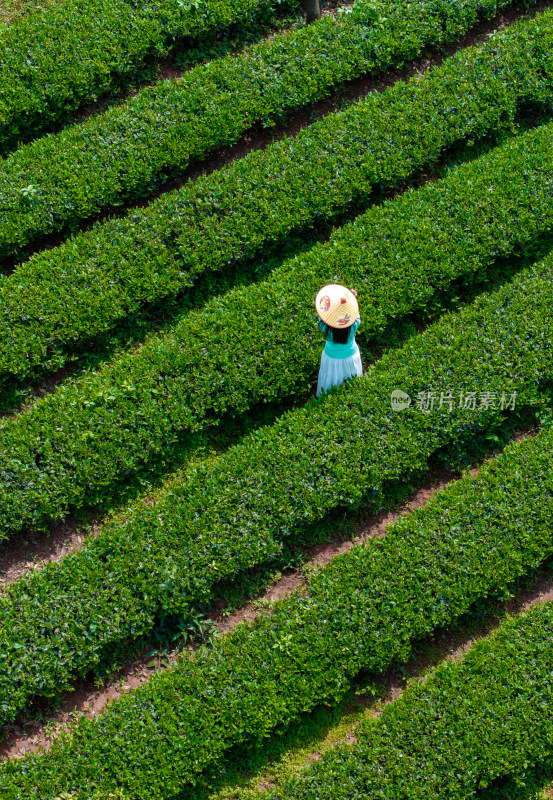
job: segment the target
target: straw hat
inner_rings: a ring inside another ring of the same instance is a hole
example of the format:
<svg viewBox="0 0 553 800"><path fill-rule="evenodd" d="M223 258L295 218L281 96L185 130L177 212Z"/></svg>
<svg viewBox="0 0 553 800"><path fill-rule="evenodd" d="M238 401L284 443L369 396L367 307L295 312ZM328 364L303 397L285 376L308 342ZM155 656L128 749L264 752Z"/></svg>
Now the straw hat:
<svg viewBox="0 0 553 800"><path fill-rule="evenodd" d="M325 323L333 327L340 328L346 328L351 326L355 321L359 312L358 303L355 296L345 287L341 285L331 284L323 287L318 293L315 300L315 304L318 315Z"/></svg>

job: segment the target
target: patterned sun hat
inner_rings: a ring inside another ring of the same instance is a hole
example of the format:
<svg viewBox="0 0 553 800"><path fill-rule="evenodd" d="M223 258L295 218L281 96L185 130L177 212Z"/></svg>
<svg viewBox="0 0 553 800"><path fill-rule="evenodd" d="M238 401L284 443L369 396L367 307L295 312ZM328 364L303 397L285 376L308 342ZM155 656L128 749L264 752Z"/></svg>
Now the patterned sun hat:
<svg viewBox="0 0 553 800"><path fill-rule="evenodd" d="M344 286L335 284L323 286L318 293L315 300L315 304L318 315L325 323L333 327L340 328L346 328L351 326L355 321L359 312L358 302L355 296Z"/></svg>

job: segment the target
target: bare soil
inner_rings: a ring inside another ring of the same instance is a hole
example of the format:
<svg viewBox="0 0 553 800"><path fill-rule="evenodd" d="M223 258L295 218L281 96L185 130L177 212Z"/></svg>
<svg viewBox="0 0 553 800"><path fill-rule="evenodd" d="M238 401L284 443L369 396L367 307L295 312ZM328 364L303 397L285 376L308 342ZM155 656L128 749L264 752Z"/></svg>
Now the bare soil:
<svg viewBox="0 0 553 800"><path fill-rule="evenodd" d="M55 0L2 0L0 7L0 26L10 24L18 19L31 13L43 10Z"/></svg>
<svg viewBox="0 0 553 800"><path fill-rule="evenodd" d="M162 666L158 658L154 666L148 666L153 661L144 654L140 658L130 661L119 670L102 687L96 687L83 680L76 682L74 691L66 693L64 701L58 711L41 720L23 717L14 725L4 726L0 731L6 738L0 744L0 758L20 758L30 752L48 748L53 740L81 713L91 718L99 715L108 703L121 695L146 683L155 670L174 664L182 655L176 650L167 656ZM325 565L336 556L347 551L356 544L371 539L384 537L389 526L400 517L427 503L434 495L460 476L458 472L437 467L397 511L383 511L377 514L368 514L356 524L349 539L331 541L304 549L308 565ZM260 612L260 608L306 586L303 572L289 571L260 595L254 598L228 617L224 613L224 603L220 603L208 615L216 625L220 636L228 632L241 622L254 620ZM553 595L553 577L542 579L540 585L529 592L523 592L505 607L525 608L534 603ZM383 678L387 701L394 699L404 689L404 683L392 671ZM452 657L461 655L474 640L473 636L465 639L456 632L451 638ZM424 658L419 657L410 669L414 676L426 668ZM518 441L528 435L536 435L538 428L518 431L512 441ZM360 695L358 702L375 706L374 697ZM474 476L490 457L468 471Z"/></svg>
<svg viewBox="0 0 553 800"><path fill-rule="evenodd" d="M493 33L517 22L527 14L533 16L552 6L553 0L540 0L530 10L517 6L506 9L487 21L480 22L469 32L455 42L430 50L427 55L413 60L398 69L394 67L378 74L370 73L345 83L342 88L329 93L328 97L291 112L286 122L266 129L257 123L233 145L214 150L203 159L194 161L183 171L144 197L124 203L115 207L109 207L79 223L79 230L83 231L108 217L123 217L132 209L144 207L165 193L177 190L202 175L208 175L255 150L263 150L275 141L296 135L304 128L332 113L361 100L372 92L383 92L398 81L406 82L416 75L423 75L426 71L443 63L444 59L465 48L486 42ZM39 251L58 247L68 237L64 231L44 236L34 247L30 248L25 258ZM160 68L160 79L180 79L183 73L167 64ZM100 102L84 109L79 117L81 121L94 114L105 110L109 104ZM15 269L17 262L7 259L3 271L8 274Z"/></svg>
<svg viewBox="0 0 553 800"><path fill-rule="evenodd" d="M38 569L50 562L59 561L68 555L80 549L86 540L95 536L101 531L103 516L98 513L92 513L87 524L79 522L72 514L64 520L52 521L47 532L39 531L29 528L12 535L9 539L0 543L0 594L4 588L32 570ZM49 377L48 381L39 390L40 397L54 391L57 381L61 382L67 374L67 370L63 369ZM373 347L372 357L363 359L364 372L381 357L382 352ZM299 400L302 404L315 394L315 386ZM428 325L424 322L415 326L418 333L423 332ZM152 499L145 496L145 503L150 504ZM25 410L19 413L24 413L32 406L30 401Z"/></svg>
<svg viewBox="0 0 553 800"><path fill-rule="evenodd" d="M374 90L381 92L400 79L405 81L441 63L445 57L465 47L486 41L492 33L519 20L524 12L517 8L503 12L490 21L482 23L458 42L398 69L392 69L379 76L370 75L353 81L330 97L295 113L286 124L269 130L253 129L234 146L218 150L200 164L193 165L181 176L146 199L130 205L116 213L124 214L131 207L145 205L157 196L180 187L191 178L214 171L256 149L262 149L277 139L294 135L304 127L351 102L361 99ZM43 721L23 718L11 731L0 747L0 754L5 758L20 757L26 753L47 747L71 719L74 712L96 717L112 699L145 683L156 667L147 667L148 660L144 657L129 663L99 690L82 682L66 698L59 711ZM72 519L56 527L50 535L27 533L0 545L1 572L0 581L7 583L49 561L58 560L82 546L84 533ZM363 521L350 541L337 541L313 547L308 554L313 564L324 564L340 553L348 550L357 542L386 535L386 528L400 516L424 504L458 475L442 470L434 473L398 512L382 512ZM553 596L553 579L544 578L539 586L530 592L520 594L512 604L514 611L522 610ZM243 620L253 620L259 612L254 606L257 598L228 618L216 610L211 614L221 633L225 633ZM269 601L274 601L303 586L304 582L302 573L291 573L284 576L262 596ZM452 638L450 658L459 658L478 637L470 637L460 641ZM403 684L390 679L387 703L403 691ZM160 73L163 80L179 76L171 67L165 66ZM45 242L45 247L56 247L65 237L56 236ZM532 10L536 13L551 6L551 2L541 2ZM425 668L422 660L412 668L413 676ZM55 377L50 384L45 384L40 391L46 391L57 383ZM174 652L169 659L170 663L176 661L180 654ZM519 435L533 435L532 430ZM91 220L82 227L86 227L96 220Z"/></svg>
<svg viewBox="0 0 553 800"><path fill-rule="evenodd" d="M422 650L424 646L428 646L428 655L418 652L417 656L409 660L404 668L404 675L400 676L395 667L383 679L384 697L376 701L372 695L360 694L346 710L352 711L357 704L370 709L375 717L379 716L385 706L400 697L410 680L426 681L430 669L443 661L460 661L465 653L479 640L489 635L498 628L506 615L516 615L529 610L538 604L553 600L553 567L545 569L531 588L519 591L515 597L497 605L497 612L484 621L477 633L469 633L463 629L450 632L441 631L436 635L428 637L418 649ZM355 736L352 731L347 738L348 743L356 742Z"/></svg>
<svg viewBox="0 0 553 800"><path fill-rule="evenodd" d="M79 549L83 544L88 534L78 523L73 517L53 525L49 533L27 530L14 535L8 540L0 543L0 591L32 570L39 569L47 563L60 560L69 554ZM94 525L89 533L94 533Z"/></svg>
<svg viewBox="0 0 553 800"><path fill-rule="evenodd" d="M170 180L144 198L130 202L114 209L110 208L82 222L80 229L85 230L100 220L113 216L123 216L131 209L145 206L166 192L177 190L187 182L219 169L255 150L264 149L274 141L297 134L301 130L317 120L363 98L372 91L382 92L399 80L407 81L414 76L442 63L445 57L451 55L461 49L486 41L492 33L516 22L524 15L525 10L516 6L499 13L491 20L480 23L458 41L413 61L399 69L394 68L377 75L370 74L351 81L345 86L317 103L306 106L291 114L287 123L267 129L255 125L235 145L215 150L203 160L192 163L181 175ZM46 394L54 392L61 383L80 369L77 363L69 361L65 366L50 375L35 382L32 386L32 395L23 408L19 408L9 412L0 412L0 417L12 417L29 410L35 402ZM415 181L409 184L404 181L384 191L386 199L391 199L403 193L410 186L420 186L435 179L434 170L422 170ZM43 249L52 249L60 245L66 238L65 233L56 233L43 238L30 252L28 256ZM160 69L159 79L173 79L182 77L183 72L165 63ZM540 0L531 11L532 16L553 5L553 0ZM324 10L323 14L335 14L338 8L351 3L338 3L337 7ZM10 269L5 270L8 275L16 266L15 261ZM322 242L330 237L330 233L320 238ZM140 344L134 343L133 347L140 350Z"/></svg>

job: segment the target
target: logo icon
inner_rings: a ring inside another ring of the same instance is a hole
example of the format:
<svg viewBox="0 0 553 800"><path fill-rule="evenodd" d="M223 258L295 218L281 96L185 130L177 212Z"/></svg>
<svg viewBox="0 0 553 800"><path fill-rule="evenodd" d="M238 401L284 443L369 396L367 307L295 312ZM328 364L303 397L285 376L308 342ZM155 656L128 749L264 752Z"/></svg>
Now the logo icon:
<svg viewBox="0 0 553 800"><path fill-rule="evenodd" d="M411 397L406 393L400 390L393 390L391 396L391 406L393 411L399 412L410 406L411 402Z"/></svg>

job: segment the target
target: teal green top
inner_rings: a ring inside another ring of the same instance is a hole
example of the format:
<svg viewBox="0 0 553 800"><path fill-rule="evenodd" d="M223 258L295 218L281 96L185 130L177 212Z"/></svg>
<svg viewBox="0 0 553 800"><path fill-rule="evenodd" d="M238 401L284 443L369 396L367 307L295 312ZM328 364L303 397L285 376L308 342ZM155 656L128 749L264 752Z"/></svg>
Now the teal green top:
<svg viewBox="0 0 553 800"><path fill-rule="evenodd" d="M319 318L319 329L324 333L326 340L324 351L329 357L339 359L348 358L354 356L357 351L357 345L355 339L355 334L360 324L360 316L358 315L354 323L350 326L348 339L346 344L336 343L333 340L333 333L331 328Z"/></svg>

